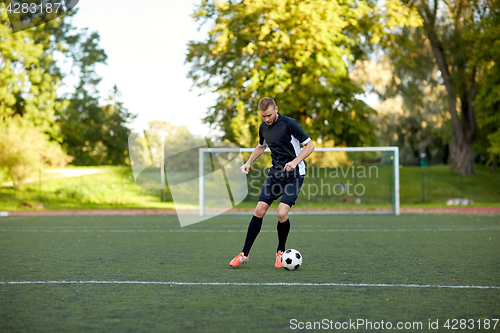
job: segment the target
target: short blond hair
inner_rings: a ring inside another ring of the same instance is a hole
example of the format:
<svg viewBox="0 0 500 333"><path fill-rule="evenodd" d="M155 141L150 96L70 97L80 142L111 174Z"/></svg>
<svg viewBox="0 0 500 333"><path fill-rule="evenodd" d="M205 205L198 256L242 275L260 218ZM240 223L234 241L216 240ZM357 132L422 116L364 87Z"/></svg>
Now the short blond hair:
<svg viewBox="0 0 500 333"><path fill-rule="evenodd" d="M276 103L275 102L272 98L269 97L265 97L261 99L259 103L259 107L258 107L260 111L266 111L271 107L274 109L276 107Z"/></svg>

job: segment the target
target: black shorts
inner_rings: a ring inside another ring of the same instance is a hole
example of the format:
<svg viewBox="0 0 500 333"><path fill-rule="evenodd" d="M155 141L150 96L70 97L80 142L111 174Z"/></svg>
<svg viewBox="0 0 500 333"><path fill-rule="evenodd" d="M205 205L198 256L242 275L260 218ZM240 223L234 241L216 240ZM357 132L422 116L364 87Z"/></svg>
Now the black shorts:
<svg viewBox="0 0 500 333"><path fill-rule="evenodd" d="M284 203L290 206L290 207L294 205L297 198L299 194L304 180L304 176L286 177L277 177L273 174L269 174L261 189L259 196L259 201L262 201L270 205L277 199L281 196L282 197L280 202Z"/></svg>

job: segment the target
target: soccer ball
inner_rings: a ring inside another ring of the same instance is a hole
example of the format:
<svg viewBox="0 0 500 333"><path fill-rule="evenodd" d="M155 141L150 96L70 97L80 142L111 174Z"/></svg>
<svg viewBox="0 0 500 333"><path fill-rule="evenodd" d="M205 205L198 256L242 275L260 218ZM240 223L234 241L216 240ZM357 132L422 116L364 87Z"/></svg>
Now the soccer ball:
<svg viewBox="0 0 500 333"><path fill-rule="evenodd" d="M302 262L302 256L299 251L298 251L294 249L288 249L283 253L282 260L282 264L285 269L290 270L295 270L299 268L301 266Z"/></svg>

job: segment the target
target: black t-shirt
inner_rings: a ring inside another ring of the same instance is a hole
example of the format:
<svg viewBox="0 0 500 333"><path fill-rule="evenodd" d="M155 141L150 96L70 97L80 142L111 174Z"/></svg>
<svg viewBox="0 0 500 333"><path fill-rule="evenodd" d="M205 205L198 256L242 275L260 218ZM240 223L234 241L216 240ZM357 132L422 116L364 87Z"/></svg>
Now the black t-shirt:
<svg viewBox="0 0 500 333"><path fill-rule="evenodd" d="M306 145L311 140L296 120L280 114L274 124L268 125L264 122L261 123L259 130L259 146L264 147L269 146L272 158L272 166L269 172L277 175L288 176L305 175L306 171L304 161L301 161L293 172L286 173L282 173L284 166L289 162L295 159L301 153L300 144Z"/></svg>

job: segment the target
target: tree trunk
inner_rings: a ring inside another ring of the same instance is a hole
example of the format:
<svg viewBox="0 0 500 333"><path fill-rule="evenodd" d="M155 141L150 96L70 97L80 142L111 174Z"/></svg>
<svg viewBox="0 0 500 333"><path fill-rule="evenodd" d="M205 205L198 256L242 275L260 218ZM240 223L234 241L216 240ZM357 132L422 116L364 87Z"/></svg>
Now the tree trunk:
<svg viewBox="0 0 500 333"><path fill-rule="evenodd" d="M456 95L451 80L447 65L444 56L444 52L436 35L432 32L429 37L431 41L432 48L436 58L438 66L442 74L446 89L447 89L449 111L451 115L451 122L453 134L453 138L450 143L451 169L454 172L466 175L475 174L472 158L472 142L475 130L475 121L472 106L472 101L462 103L463 109L465 105L465 110L462 110L462 121L461 123L457 113L456 100ZM474 96L473 90L470 96Z"/></svg>
<svg viewBox="0 0 500 333"><path fill-rule="evenodd" d="M461 126L460 130L462 134L459 136L455 135L450 144L452 160L452 165L451 167L452 171L466 175L475 174L475 170L472 157L472 144L475 136L476 126L473 106L473 102L475 95L475 82L476 68L474 67L472 71L470 87L468 97L466 93L461 99L462 113Z"/></svg>
<svg viewBox="0 0 500 333"><path fill-rule="evenodd" d="M452 171L466 175L475 174L474 166L472 159L472 144L465 142L460 142L456 136L450 141L450 153L452 160L451 167Z"/></svg>
<svg viewBox="0 0 500 333"><path fill-rule="evenodd" d="M451 117L451 122L453 134L453 138L450 144L450 153L452 161L451 168L453 172L461 173L465 175L475 174L472 158L472 142L475 131L475 118L472 106L475 93L475 69L473 70L470 91L469 100L462 100L462 110L464 105L466 109L462 111L462 121L460 121L457 110L456 101L457 99L450 74L449 68L442 43L439 38L435 30L434 25L437 13L437 0L434 4L434 12L431 12L424 0L421 10L421 15L424 20L424 26L437 64L442 76L447 92L449 110Z"/></svg>

